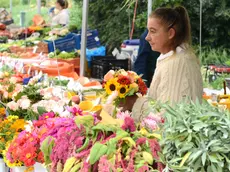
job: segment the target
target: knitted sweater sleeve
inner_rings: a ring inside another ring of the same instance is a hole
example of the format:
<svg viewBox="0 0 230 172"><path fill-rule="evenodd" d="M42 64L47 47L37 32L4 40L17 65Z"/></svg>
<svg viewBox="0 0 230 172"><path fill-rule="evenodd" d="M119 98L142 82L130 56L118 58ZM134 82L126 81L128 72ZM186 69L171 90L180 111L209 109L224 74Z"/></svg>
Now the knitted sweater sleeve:
<svg viewBox="0 0 230 172"><path fill-rule="evenodd" d="M194 101L197 99L201 101L203 87L202 89L202 79L199 65L196 59L192 54L188 55L184 54L179 55L173 56L159 62L158 61L157 69L150 87L150 96L154 99L163 102L177 103L188 97Z"/></svg>

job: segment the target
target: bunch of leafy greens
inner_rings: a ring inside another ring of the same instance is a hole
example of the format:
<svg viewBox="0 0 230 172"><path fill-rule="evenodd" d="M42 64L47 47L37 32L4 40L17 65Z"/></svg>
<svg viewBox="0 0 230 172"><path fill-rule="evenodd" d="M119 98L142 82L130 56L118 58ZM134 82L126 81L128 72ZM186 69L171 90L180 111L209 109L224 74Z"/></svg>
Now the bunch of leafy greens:
<svg viewBox="0 0 230 172"><path fill-rule="evenodd" d="M28 85L25 87L23 87L23 91L19 93L18 94L15 98L16 101L20 99L23 96L27 96L28 98L29 99L30 99L32 104L36 103L41 100L42 100L42 96L38 90L40 89L40 86L32 85Z"/></svg>
<svg viewBox="0 0 230 172"><path fill-rule="evenodd" d="M199 103L194 103L188 104L182 103L178 104L173 108L167 105L163 105L166 110L165 116L166 122L162 129L163 133L163 137L161 141L162 151L162 160L166 165L166 172L172 171L201 172L225 172L230 171L230 115L229 111L222 111L204 102L201 106Z"/></svg>

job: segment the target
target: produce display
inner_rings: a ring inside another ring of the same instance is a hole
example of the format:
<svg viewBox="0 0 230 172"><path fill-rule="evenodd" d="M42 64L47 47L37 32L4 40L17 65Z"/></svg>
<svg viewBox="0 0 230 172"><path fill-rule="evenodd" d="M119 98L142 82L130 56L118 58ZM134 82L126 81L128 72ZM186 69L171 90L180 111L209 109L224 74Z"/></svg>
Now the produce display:
<svg viewBox="0 0 230 172"><path fill-rule="evenodd" d="M148 89L143 79L135 72L122 69L108 71L102 80L98 80L80 76L76 72L80 67L80 54L77 49L70 52L54 49L54 52L50 52L48 43L65 37L69 33L69 29L58 26L55 28L36 26L44 22L42 18L37 15L33 20L34 25L27 28L19 29L13 33L6 29L5 25L0 24L0 129L0 152L5 164L14 172L27 171L52 172L158 172L230 172L230 94L219 92L202 95L204 99L203 104L188 101L171 106L166 103L162 104L148 97ZM228 75L223 75L212 83L215 88L221 89L221 85ZM145 101L142 107L138 107L137 102ZM230 64L228 60L225 64Z"/></svg>
<svg viewBox="0 0 230 172"><path fill-rule="evenodd" d="M136 98L145 96L147 88L142 80L135 72L122 70L116 71L109 71L104 77L103 83L84 77L80 77L76 80L66 77L49 77L42 72L32 75L18 72L9 66L4 65L1 69L2 80L0 89L1 101L4 106L1 107L1 137L0 148L6 165L13 169L21 167L27 170L36 170L38 164L43 168L41 172L45 171L62 172L90 171L109 172L125 171L129 172L156 171L162 172L181 171L221 171L226 172L230 170L229 161L229 135L230 131L229 122L230 112L222 108L218 108L206 102L202 104L191 102L190 104L182 103L172 107L147 98L149 108L138 114L132 114L132 107L126 110L126 102L131 106L128 98L136 96ZM27 83L22 85L27 78L29 78Z"/></svg>

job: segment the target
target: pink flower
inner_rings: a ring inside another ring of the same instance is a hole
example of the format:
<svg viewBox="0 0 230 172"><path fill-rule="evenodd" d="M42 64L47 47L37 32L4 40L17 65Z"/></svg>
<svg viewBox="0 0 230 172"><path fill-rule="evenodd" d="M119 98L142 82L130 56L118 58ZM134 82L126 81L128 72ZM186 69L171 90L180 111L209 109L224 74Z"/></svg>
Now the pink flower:
<svg viewBox="0 0 230 172"><path fill-rule="evenodd" d="M117 113L117 118L123 120L127 117L130 117L130 115L129 111L126 111L124 112L121 111Z"/></svg>
<svg viewBox="0 0 230 172"><path fill-rule="evenodd" d="M9 109L14 111L18 110L19 106L18 103L17 103L13 101L12 101L8 103L7 106Z"/></svg>
<svg viewBox="0 0 230 172"><path fill-rule="evenodd" d="M159 124L164 123L164 120L160 113L159 114L155 114L151 112L150 112L148 116L145 118L143 120L141 124L143 126L148 128L152 130L156 130L157 129Z"/></svg>
<svg viewBox="0 0 230 172"><path fill-rule="evenodd" d="M104 77L104 81L107 81L113 78L114 78L115 71L114 70L110 70Z"/></svg>
<svg viewBox="0 0 230 172"><path fill-rule="evenodd" d="M75 116L79 116L77 115L82 116L83 116L83 111L78 107L68 107L68 106L65 108Z"/></svg>
<svg viewBox="0 0 230 172"><path fill-rule="evenodd" d="M5 91L4 90L3 97L7 99L9 94L7 93L9 92Z"/></svg>
<svg viewBox="0 0 230 172"><path fill-rule="evenodd" d="M145 137L141 137L143 138L139 138L136 142L137 145L145 144L147 140Z"/></svg>
<svg viewBox="0 0 230 172"><path fill-rule="evenodd" d="M161 149L159 143L158 144L157 140L153 139L150 139L148 140L150 144L150 148L153 156L154 158L159 159L158 153Z"/></svg>
<svg viewBox="0 0 230 172"><path fill-rule="evenodd" d="M121 128L124 130L128 130L129 132L133 132L137 129L136 128L133 118L129 117L127 117L124 119L124 123Z"/></svg>
<svg viewBox="0 0 230 172"><path fill-rule="evenodd" d="M43 115L39 117L39 120L45 120L49 118L54 118L55 117L55 113L53 112L47 112L49 113L44 113Z"/></svg>

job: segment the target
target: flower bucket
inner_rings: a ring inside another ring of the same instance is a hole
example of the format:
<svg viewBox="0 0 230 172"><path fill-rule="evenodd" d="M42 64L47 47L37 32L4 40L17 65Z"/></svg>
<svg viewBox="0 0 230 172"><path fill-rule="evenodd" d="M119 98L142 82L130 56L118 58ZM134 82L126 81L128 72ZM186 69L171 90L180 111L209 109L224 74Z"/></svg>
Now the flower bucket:
<svg viewBox="0 0 230 172"><path fill-rule="evenodd" d="M48 172L44 166L40 163L38 163L36 162L34 166L34 172Z"/></svg>
<svg viewBox="0 0 230 172"><path fill-rule="evenodd" d="M8 168L5 163L3 159L4 158L0 158L0 171L3 172L8 172Z"/></svg>
<svg viewBox="0 0 230 172"><path fill-rule="evenodd" d="M12 172L26 172L24 171L29 172L34 172L34 168L32 167L21 166L19 167L13 167L11 171Z"/></svg>
<svg viewBox="0 0 230 172"><path fill-rule="evenodd" d="M124 101L121 101L118 106L120 107L118 108L122 108L122 112L123 111L129 110L127 111L132 111L133 106L136 101L138 97L137 95L131 95L133 96L129 96L125 97Z"/></svg>

